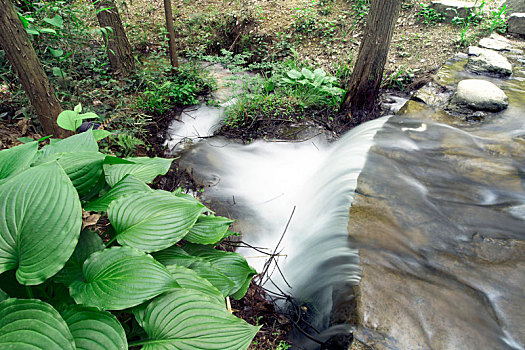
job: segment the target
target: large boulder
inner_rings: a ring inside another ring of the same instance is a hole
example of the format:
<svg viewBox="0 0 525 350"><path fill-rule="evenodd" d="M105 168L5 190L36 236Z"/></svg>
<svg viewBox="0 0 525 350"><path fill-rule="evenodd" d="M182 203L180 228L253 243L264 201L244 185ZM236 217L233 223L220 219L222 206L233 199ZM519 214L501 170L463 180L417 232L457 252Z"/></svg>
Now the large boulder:
<svg viewBox="0 0 525 350"><path fill-rule="evenodd" d="M506 57L492 50L480 48L480 47L471 46L468 50L468 54L469 56L467 64L467 68L471 71L478 74L492 74L500 76L510 76L512 73L512 66Z"/></svg>
<svg viewBox="0 0 525 350"><path fill-rule="evenodd" d="M465 106L471 109L477 110L497 112L507 108L508 106L508 98L504 92L494 84L486 80L472 79L467 79L459 82L456 92L452 100L452 103L459 106Z"/></svg>
<svg viewBox="0 0 525 350"><path fill-rule="evenodd" d="M438 1L432 1L431 6L435 11L440 13L444 15L447 22L449 22L455 17L465 18L474 10L479 7L473 2L460 1L450 0L440 0Z"/></svg>
<svg viewBox="0 0 525 350"><path fill-rule="evenodd" d="M525 37L525 13L515 13L510 16L508 23L508 32L512 34L524 35Z"/></svg>
<svg viewBox="0 0 525 350"><path fill-rule="evenodd" d="M521 0L507 0L506 2L507 8L507 12L508 14L519 13L525 13L525 1Z"/></svg>

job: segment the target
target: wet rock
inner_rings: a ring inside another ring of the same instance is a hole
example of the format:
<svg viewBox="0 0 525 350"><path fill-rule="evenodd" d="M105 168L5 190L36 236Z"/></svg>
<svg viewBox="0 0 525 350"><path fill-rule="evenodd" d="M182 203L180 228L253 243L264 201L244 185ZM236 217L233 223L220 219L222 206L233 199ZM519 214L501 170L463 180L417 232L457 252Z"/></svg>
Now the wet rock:
<svg viewBox="0 0 525 350"><path fill-rule="evenodd" d="M465 106L475 110L483 110L497 112L507 108L508 106L508 98L502 90L489 81L476 79L466 79L459 82L456 92L452 100L452 103L459 106Z"/></svg>
<svg viewBox="0 0 525 350"><path fill-rule="evenodd" d="M480 47L471 46L468 50L468 54L469 56L467 64L467 69L478 74L493 74L501 76L510 76L512 73L512 66L506 57L492 50L480 48Z"/></svg>
<svg viewBox="0 0 525 350"><path fill-rule="evenodd" d="M472 2L449 0L441 0L439 1L432 1L431 6L436 12L442 13L445 17L446 21L449 22L455 17L466 18L470 12L480 7Z"/></svg>
<svg viewBox="0 0 525 350"><path fill-rule="evenodd" d="M450 96L450 92L444 87L436 83L431 81L421 88L413 95L412 99L416 101L420 101L428 105L438 107L442 107L448 103Z"/></svg>
<svg viewBox="0 0 525 350"><path fill-rule="evenodd" d="M516 34L525 36L525 13L515 13L510 16L508 23L508 32L512 34Z"/></svg>
<svg viewBox="0 0 525 350"><path fill-rule="evenodd" d="M512 46L509 40L502 36L494 33L490 37L481 39L479 43L479 46L483 48L499 51L509 51L512 47Z"/></svg>

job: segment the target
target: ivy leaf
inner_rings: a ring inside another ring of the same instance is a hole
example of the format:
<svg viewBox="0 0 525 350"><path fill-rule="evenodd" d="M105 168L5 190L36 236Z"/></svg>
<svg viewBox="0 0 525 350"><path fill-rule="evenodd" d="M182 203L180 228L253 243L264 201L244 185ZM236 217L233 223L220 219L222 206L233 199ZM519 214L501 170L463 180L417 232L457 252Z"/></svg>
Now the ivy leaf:
<svg viewBox="0 0 525 350"><path fill-rule="evenodd" d="M163 175L169 171L173 159L140 157L125 158L135 164L105 164L104 169L107 183L111 186L115 185L119 181L127 174L131 174L140 180L146 183L150 183L159 175Z"/></svg>
<svg viewBox="0 0 525 350"><path fill-rule="evenodd" d="M44 18L43 20L47 23L55 26L59 28L62 28L63 26L63 22L64 22L61 16L57 15L56 15L52 18Z"/></svg>
<svg viewBox="0 0 525 350"><path fill-rule="evenodd" d="M72 305L67 310L62 313L62 315L69 328L74 339L77 350L124 350L128 348L125 331L120 323L115 316L108 312L89 307L78 305Z"/></svg>
<svg viewBox="0 0 525 350"><path fill-rule="evenodd" d="M112 202L108 209L108 217L117 233L117 239L120 244L130 246L146 252L158 251L170 247L184 237L202 212L204 206L200 203L179 198L168 193L154 192L145 196L142 192L122 197Z"/></svg>
<svg viewBox="0 0 525 350"><path fill-rule="evenodd" d="M195 290L180 289L157 298L152 301L146 308L143 321L143 327L149 337L149 341L144 345L143 350L171 349L189 349L200 350L247 349L260 327L253 326L234 316L225 310L224 306L220 305L207 295Z"/></svg>
<svg viewBox="0 0 525 350"><path fill-rule="evenodd" d="M132 175L127 175L116 184L105 194L101 197L89 203L84 206L84 210L89 211L107 211L109 205L115 200L125 195L133 194L139 192L154 192L151 188L143 182L136 178Z"/></svg>
<svg viewBox="0 0 525 350"><path fill-rule="evenodd" d="M161 264L155 260L149 255L129 247L113 247L92 254L84 263L83 268L84 281L75 281L69 287L71 295L77 303L101 308L107 310L120 310L138 305L174 288L180 287L171 273Z"/></svg>
<svg viewBox="0 0 525 350"><path fill-rule="evenodd" d="M17 279L21 284L30 285L40 284L60 270L72 254L78 240L82 223L80 202L77 193L70 180L60 166L55 162L49 162L26 170L9 179L0 186L0 273L13 269L17 269L16 274Z"/></svg>
<svg viewBox="0 0 525 350"><path fill-rule="evenodd" d="M213 244L221 241L226 234L230 225L233 223L233 220L220 216L206 215L201 215L185 237L184 238L191 243L208 244Z"/></svg>
<svg viewBox="0 0 525 350"><path fill-rule="evenodd" d="M74 350L75 348L73 337L66 323L55 309L50 305L39 300L15 299L8 299L0 303L0 349L25 349Z"/></svg>
<svg viewBox="0 0 525 350"><path fill-rule="evenodd" d="M62 49L57 49L49 48L49 50L53 57L57 58L62 56L64 52Z"/></svg>
<svg viewBox="0 0 525 350"><path fill-rule="evenodd" d="M83 272L82 268L85 260L93 253L104 249L105 248L102 240L96 232L86 229L81 232L78 243L72 255L63 268L52 279L67 286L68 286L76 280L83 280Z"/></svg>

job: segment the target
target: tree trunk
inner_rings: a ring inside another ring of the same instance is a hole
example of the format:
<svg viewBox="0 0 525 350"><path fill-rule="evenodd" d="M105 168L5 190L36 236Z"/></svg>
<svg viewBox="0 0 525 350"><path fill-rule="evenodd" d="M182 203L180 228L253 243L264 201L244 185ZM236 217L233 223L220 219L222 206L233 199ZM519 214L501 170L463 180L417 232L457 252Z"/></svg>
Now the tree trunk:
<svg viewBox="0 0 525 350"><path fill-rule="evenodd" d="M56 120L62 109L53 89L43 69L25 30L15 10L11 0L0 0L0 45L6 53L8 59L16 73L35 110L44 132L59 137L63 137L68 136L68 132L57 125Z"/></svg>
<svg viewBox="0 0 525 350"><path fill-rule="evenodd" d="M175 39L175 35L173 21L173 16L171 0L164 0L164 5L166 21L166 26L168 33L169 45L168 52L169 50L170 61L173 68L178 68L179 66L176 44Z"/></svg>
<svg viewBox="0 0 525 350"><path fill-rule="evenodd" d="M355 67L354 68L341 109L347 113L350 118L359 123L372 119L377 118L378 108L376 102L391 41L395 26L399 13L402 0L371 0L371 7L364 34Z"/></svg>
<svg viewBox="0 0 525 350"><path fill-rule="evenodd" d="M92 0L97 12L97 17L101 28L112 27L112 32L108 31L107 35L104 35L104 39L108 53L111 68L114 74L121 76L127 76L134 68L134 60L131 47L122 24L120 16L114 0Z"/></svg>

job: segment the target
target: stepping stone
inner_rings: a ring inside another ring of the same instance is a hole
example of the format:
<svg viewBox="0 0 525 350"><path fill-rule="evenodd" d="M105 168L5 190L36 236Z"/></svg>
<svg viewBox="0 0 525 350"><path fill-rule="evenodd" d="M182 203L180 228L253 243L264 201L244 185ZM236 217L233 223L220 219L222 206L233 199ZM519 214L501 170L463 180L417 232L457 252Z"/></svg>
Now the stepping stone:
<svg viewBox="0 0 525 350"><path fill-rule="evenodd" d="M512 73L512 66L506 57L492 50L480 48L480 47L471 46L468 50L468 54L469 56L467 64L467 68L471 71L478 74L492 74L502 76L510 76Z"/></svg>
<svg viewBox="0 0 525 350"><path fill-rule="evenodd" d="M513 47L512 46L509 40L502 36L494 33L490 37L481 39L479 42L479 46L483 48L489 49L497 51L509 51Z"/></svg>
<svg viewBox="0 0 525 350"><path fill-rule="evenodd" d="M508 106L508 98L502 90L494 84L486 80L474 79L467 79L459 82L456 92L452 100L452 103L459 106L465 106L475 110L480 110L496 112L506 109Z"/></svg>

